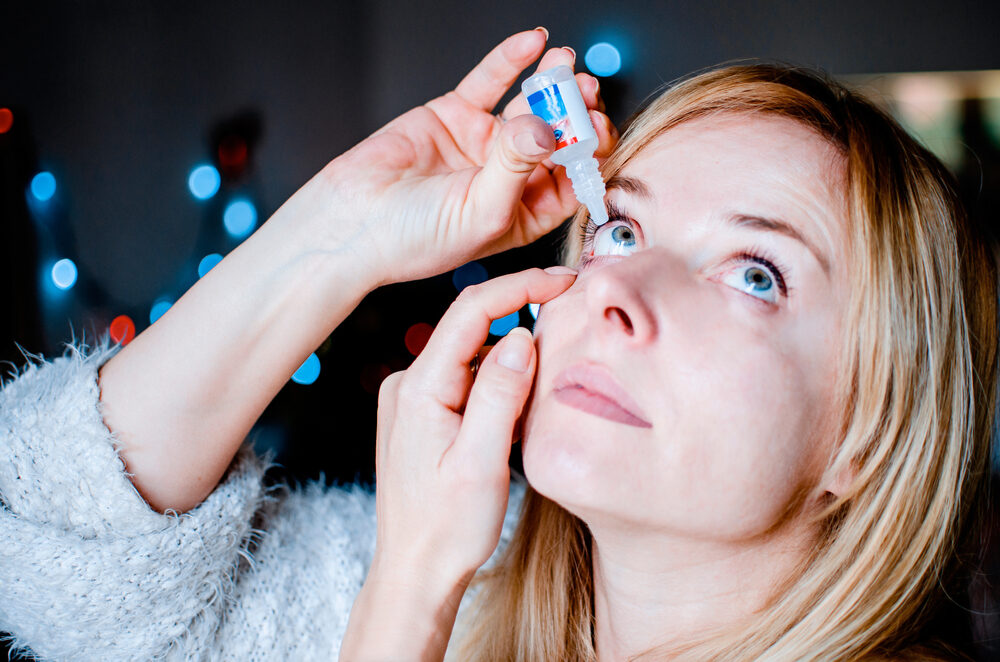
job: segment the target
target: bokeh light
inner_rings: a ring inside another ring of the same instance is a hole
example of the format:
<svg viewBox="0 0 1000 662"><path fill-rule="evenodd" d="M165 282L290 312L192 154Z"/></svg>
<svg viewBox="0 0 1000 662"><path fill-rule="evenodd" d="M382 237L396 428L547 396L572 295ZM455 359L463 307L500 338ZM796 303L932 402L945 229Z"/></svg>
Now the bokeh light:
<svg viewBox="0 0 1000 662"><path fill-rule="evenodd" d="M219 189L221 182L221 178L217 169L210 165L202 165L193 169L189 177L188 182L189 189L194 196L202 201L210 198L216 194Z"/></svg>
<svg viewBox="0 0 1000 662"><path fill-rule="evenodd" d="M35 175L31 181L30 186L31 193L38 201L45 202L51 199L54 195L56 191L56 181L54 176L51 172L43 171Z"/></svg>
<svg viewBox="0 0 1000 662"><path fill-rule="evenodd" d="M404 337L404 342L407 349L413 356L419 355L429 339L433 331L433 327L429 324L422 322L409 326Z"/></svg>
<svg viewBox="0 0 1000 662"><path fill-rule="evenodd" d="M164 298L160 298L155 301L151 307L149 315L150 324L154 323L171 307L173 303L170 299Z"/></svg>
<svg viewBox="0 0 1000 662"><path fill-rule="evenodd" d="M605 77L614 75L620 70L622 61L620 51L613 45L606 42L600 42L591 46L587 51L584 58L586 66L594 75Z"/></svg>
<svg viewBox="0 0 1000 662"><path fill-rule="evenodd" d="M453 273L452 279L455 287L458 291L462 291L467 286L483 282L488 279L488 273L485 267L478 262L472 261L457 268Z"/></svg>
<svg viewBox="0 0 1000 662"><path fill-rule="evenodd" d="M490 334L497 336L504 336L519 324L519 312L515 312L493 321L490 326L489 329Z"/></svg>
<svg viewBox="0 0 1000 662"><path fill-rule="evenodd" d="M110 334L112 341L116 343L121 342L122 345L127 345L135 337L135 325L131 318L127 315L122 314L113 319L109 328Z"/></svg>
<svg viewBox="0 0 1000 662"><path fill-rule="evenodd" d="M13 112L8 108L0 108L0 134L4 134L10 130L13 124Z"/></svg>
<svg viewBox="0 0 1000 662"><path fill-rule="evenodd" d="M291 378L293 382L300 384L307 385L314 383L319 376L321 367L319 358L315 353L311 353L304 362L293 374Z"/></svg>
<svg viewBox="0 0 1000 662"><path fill-rule="evenodd" d="M536 303L529 303L528 306L531 314L533 318L537 320L538 314L540 308L540 304Z"/></svg>
<svg viewBox="0 0 1000 662"><path fill-rule="evenodd" d="M220 262L223 258L222 254L212 253L202 258L198 266L198 274L199 278L203 277L206 274Z"/></svg>
<svg viewBox="0 0 1000 662"><path fill-rule="evenodd" d="M244 238L250 234L256 226L257 218L257 212L255 206L247 200L243 199L237 199L230 203L226 208L223 215L223 221L227 232L233 237L239 239Z"/></svg>
<svg viewBox="0 0 1000 662"><path fill-rule="evenodd" d="M56 287L62 290L67 290L77 282L78 272L76 265L71 259L64 258L56 261L51 270L51 278Z"/></svg>

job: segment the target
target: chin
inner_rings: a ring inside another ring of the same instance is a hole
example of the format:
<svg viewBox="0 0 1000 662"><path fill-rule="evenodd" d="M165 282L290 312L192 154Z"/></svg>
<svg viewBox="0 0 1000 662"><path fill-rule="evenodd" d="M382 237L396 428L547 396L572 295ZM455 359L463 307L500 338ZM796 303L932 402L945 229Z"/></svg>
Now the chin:
<svg viewBox="0 0 1000 662"><path fill-rule="evenodd" d="M548 416L546 411L535 409L526 418L522 443L523 464L526 478L535 491L575 513L580 509L590 509L607 499L607 493L602 496L601 483L614 471L605 458L599 457L598 447L600 443L581 432L578 420L570 424L556 416Z"/></svg>

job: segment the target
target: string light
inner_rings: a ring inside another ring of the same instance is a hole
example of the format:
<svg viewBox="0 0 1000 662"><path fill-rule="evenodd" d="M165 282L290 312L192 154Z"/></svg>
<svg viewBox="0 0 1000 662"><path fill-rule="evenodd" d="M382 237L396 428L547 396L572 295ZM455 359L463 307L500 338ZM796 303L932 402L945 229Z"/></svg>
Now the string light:
<svg viewBox="0 0 1000 662"><path fill-rule="evenodd" d="M71 259L64 258L56 261L51 270L51 278L56 287L62 290L66 290L72 287L77 282L78 272L76 265Z"/></svg>
<svg viewBox="0 0 1000 662"><path fill-rule="evenodd" d="M203 277L206 274L223 259L222 255L217 253L212 253L202 258L198 266L198 274L199 278Z"/></svg>
<svg viewBox="0 0 1000 662"><path fill-rule="evenodd" d="M321 367L319 358L315 353L311 353L300 367L292 375L291 380L296 383L306 385L314 383L319 376Z"/></svg>
<svg viewBox="0 0 1000 662"><path fill-rule="evenodd" d="M250 234L256 226L257 218L257 211L253 204L247 200L243 199L236 199L227 206L223 215L224 226L229 234L233 237L239 239L244 238Z"/></svg>
<svg viewBox="0 0 1000 662"><path fill-rule="evenodd" d="M413 356L417 356L425 346L429 339L433 331L433 327L429 324L422 322L409 326L404 337L404 342L407 349Z"/></svg>
<svg viewBox="0 0 1000 662"><path fill-rule="evenodd" d="M39 202L45 202L51 199L54 195L56 191L56 181L54 176L51 172L43 171L35 175L31 181L30 188L32 194Z"/></svg>
<svg viewBox="0 0 1000 662"><path fill-rule="evenodd" d="M458 291L462 291L467 286L483 282L488 279L488 273L485 267L478 262L472 261L457 268L453 273L452 279L455 287Z"/></svg>
<svg viewBox="0 0 1000 662"><path fill-rule="evenodd" d="M497 336L504 336L519 324L519 312L515 312L493 321L492 322L489 329L490 334Z"/></svg>
<svg viewBox="0 0 1000 662"><path fill-rule="evenodd" d="M194 168L190 174L188 180L188 187L192 194L199 200L205 200L214 196L219 190L221 183L221 178L217 169L210 165L201 165Z"/></svg>
<svg viewBox="0 0 1000 662"><path fill-rule="evenodd" d="M109 328L110 334L112 341L116 343L120 342L123 345L127 345L135 337L135 325L131 318L127 315L122 314L113 319Z"/></svg>
<svg viewBox="0 0 1000 662"><path fill-rule="evenodd" d="M171 307L173 302L170 299L162 298L155 301L151 307L149 315L150 324L154 323Z"/></svg>
<svg viewBox="0 0 1000 662"><path fill-rule="evenodd" d="M614 75L621 69L621 56L619 50L612 44L605 42L600 42L591 46L587 51L584 58L586 66L594 75L605 77Z"/></svg>

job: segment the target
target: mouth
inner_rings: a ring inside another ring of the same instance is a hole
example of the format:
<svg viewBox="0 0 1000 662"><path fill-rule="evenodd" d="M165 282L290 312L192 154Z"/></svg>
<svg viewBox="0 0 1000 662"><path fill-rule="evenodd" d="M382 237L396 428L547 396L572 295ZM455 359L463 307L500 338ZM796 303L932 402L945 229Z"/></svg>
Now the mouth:
<svg viewBox="0 0 1000 662"><path fill-rule="evenodd" d="M651 428L652 425L638 406L607 370L602 366L589 363L581 363L569 367L558 375L554 382L553 395L557 401L574 408L612 421L642 428Z"/></svg>

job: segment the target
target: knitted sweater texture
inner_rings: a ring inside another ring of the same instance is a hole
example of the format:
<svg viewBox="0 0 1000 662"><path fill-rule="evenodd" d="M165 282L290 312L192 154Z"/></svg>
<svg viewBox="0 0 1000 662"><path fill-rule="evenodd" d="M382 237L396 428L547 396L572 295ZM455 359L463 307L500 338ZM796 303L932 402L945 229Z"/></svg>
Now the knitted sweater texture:
<svg viewBox="0 0 1000 662"><path fill-rule="evenodd" d="M65 355L49 362L37 356L18 374L12 374L0 392L0 631L12 633L12 644L44 660L331 660L337 657L353 601L361 587L375 550L375 493L362 485L328 487L315 481L300 488L265 488L262 479L269 463L244 444L216 489L198 506L185 514L160 514L150 508L135 489L118 454L117 440L103 422L96 372L118 350L105 340L92 349L80 344L68 345ZM513 533L525 486L514 481L499 547L484 568L492 564ZM462 610L473 596L466 594Z"/></svg>

